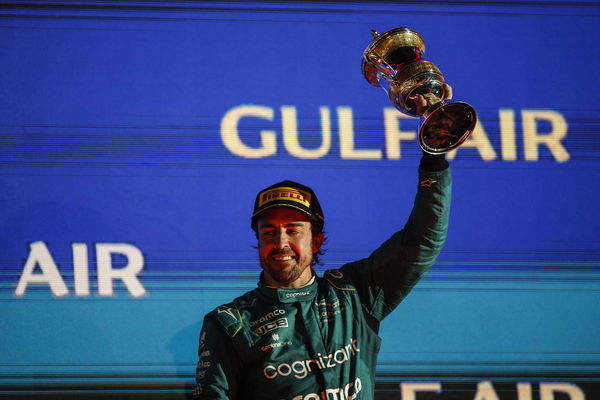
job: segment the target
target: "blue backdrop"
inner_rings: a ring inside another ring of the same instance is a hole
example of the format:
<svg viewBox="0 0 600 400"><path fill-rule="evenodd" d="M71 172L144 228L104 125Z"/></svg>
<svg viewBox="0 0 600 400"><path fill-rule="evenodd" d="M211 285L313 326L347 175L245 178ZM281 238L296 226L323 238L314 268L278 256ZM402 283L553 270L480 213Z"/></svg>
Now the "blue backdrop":
<svg viewBox="0 0 600 400"><path fill-rule="evenodd" d="M427 47L425 58L437 65L454 89L454 98L474 104L481 120L471 140L449 157L454 173L454 195L448 243L434 268L382 327L383 345L378 365L379 395L398 399L402 382L424 380L462 388L465 399L489 381L507 399L516 397L516 382L531 382L536 399L544 382L564 382L564 396L595 398L600 377L600 235L600 219L593 206L600 195L600 156L598 90L600 4L589 1L524 1L466 1L357 3L285 2L95 2L37 1L0 4L0 395L100 395L114 391L140 397L163 394L182 399L193 383L199 329L204 313L255 286L260 268L249 223L255 192L281 179L298 180L314 188L323 204L329 241L322 271L365 256L405 223L414 197L420 150L414 137L419 121L399 117L382 90L368 85L359 68L362 53L371 40L371 33L405 25L423 34Z"/></svg>

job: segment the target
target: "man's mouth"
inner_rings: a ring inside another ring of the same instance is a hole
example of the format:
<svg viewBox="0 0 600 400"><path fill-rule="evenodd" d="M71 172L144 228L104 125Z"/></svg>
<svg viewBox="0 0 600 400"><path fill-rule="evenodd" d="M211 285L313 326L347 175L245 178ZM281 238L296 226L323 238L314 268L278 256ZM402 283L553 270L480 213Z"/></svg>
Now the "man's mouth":
<svg viewBox="0 0 600 400"><path fill-rule="evenodd" d="M278 255L276 256L272 256L271 259L277 262L290 261L294 258L292 255Z"/></svg>

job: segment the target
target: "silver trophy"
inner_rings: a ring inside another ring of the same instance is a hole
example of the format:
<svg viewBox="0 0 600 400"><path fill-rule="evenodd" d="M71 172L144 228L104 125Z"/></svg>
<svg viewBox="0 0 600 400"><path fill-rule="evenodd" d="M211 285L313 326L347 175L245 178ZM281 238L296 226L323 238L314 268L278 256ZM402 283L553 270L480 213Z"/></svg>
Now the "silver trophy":
<svg viewBox="0 0 600 400"><path fill-rule="evenodd" d="M461 145L472 133L477 121L476 111L472 106L464 102L444 103L444 78L439 69L432 63L421 59L425 52L425 43L419 33L404 27L390 30L380 34L373 30L371 31L374 38L364 52L362 62L362 72L368 82L385 90L394 106L404 114L419 116L415 101L418 94L430 100L430 105L423 114L423 120L419 129L419 144L424 151L431 154L440 154L445 153Z"/></svg>

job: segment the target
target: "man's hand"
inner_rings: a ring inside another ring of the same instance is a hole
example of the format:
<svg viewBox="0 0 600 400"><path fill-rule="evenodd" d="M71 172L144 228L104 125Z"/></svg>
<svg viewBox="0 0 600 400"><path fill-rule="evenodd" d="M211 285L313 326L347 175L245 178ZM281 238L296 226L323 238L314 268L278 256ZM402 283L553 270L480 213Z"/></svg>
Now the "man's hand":
<svg viewBox="0 0 600 400"><path fill-rule="evenodd" d="M415 99L416 111L421 117L429 107L438 102L440 99L435 96L435 95L431 93L427 93L423 95L417 95ZM442 100L447 100L452 98L452 87L446 83L443 84L444 92L444 97Z"/></svg>

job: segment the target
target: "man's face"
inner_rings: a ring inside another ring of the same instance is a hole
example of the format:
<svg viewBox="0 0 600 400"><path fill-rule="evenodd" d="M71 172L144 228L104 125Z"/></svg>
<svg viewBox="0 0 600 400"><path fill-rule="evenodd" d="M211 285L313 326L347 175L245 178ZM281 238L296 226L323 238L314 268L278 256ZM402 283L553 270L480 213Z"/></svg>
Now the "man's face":
<svg viewBox="0 0 600 400"><path fill-rule="evenodd" d="M267 210L257 221L259 257L267 285L279 287L299 287L305 285L312 278L312 271L311 267L313 254L319 251L323 240L323 233L312 237L310 218L304 214L291 208L280 207Z"/></svg>

